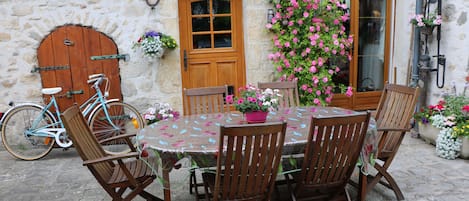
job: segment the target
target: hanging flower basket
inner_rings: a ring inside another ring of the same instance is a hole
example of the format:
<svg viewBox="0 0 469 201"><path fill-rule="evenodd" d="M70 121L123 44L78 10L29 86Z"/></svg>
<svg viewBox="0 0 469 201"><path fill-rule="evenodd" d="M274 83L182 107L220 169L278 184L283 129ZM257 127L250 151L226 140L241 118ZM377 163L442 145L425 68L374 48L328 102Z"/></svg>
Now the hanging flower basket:
<svg viewBox="0 0 469 201"><path fill-rule="evenodd" d="M433 31L435 27L436 26L424 26L422 27L418 27L420 28L420 32L425 35L432 35Z"/></svg>

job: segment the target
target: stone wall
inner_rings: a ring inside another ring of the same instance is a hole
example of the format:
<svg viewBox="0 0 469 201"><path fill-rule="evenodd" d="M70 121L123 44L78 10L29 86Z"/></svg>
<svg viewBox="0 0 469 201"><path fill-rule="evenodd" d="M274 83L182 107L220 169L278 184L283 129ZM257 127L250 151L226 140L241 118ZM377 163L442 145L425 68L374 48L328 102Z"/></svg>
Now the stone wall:
<svg viewBox="0 0 469 201"><path fill-rule="evenodd" d="M429 89L427 93L427 104L434 104L440 99L440 95L445 92L450 90L453 82L456 86L459 93L462 92L465 82L465 77L469 75L469 24L468 20L469 0L452 0L442 2L442 17L443 21L441 26L440 53L446 56L446 62L445 85L441 89L436 86L436 72L431 73L430 77L430 81L428 85ZM397 82L403 84L410 83L413 48L413 27L409 22L410 16L415 14L415 0L410 1L397 1L395 20L396 20L395 26L394 47L391 67L397 67ZM437 45L436 28L431 36L428 37L428 47L429 55L433 56L437 54ZM436 59L432 57L432 62L431 67L436 68ZM436 4L430 4L431 11L436 8ZM393 72L391 72L390 80L393 80ZM420 87L423 87L423 82L420 82ZM426 40L423 36L421 40Z"/></svg>
<svg viewBox="0 0 469 201"><path fill-rule="evenodd" d="M5 111L10 107L6 105L11 101L20 102L32 101L40 102L42 97L40 93L41 83L39 73L30 73L32 68L37 66L37 49L42 39L48 35L55 27L67 24L77 24L92 27L113 39L117 44L119 53L130 53L130 61L126 62L121 60L119 64L122 81L121 87L125 101L135 106L142 112L156 102L168 102L178 110L182 110L181 82L179 49L167 52L163 59L150 62L131 49L133 42L146 30L156 30L172 36L179 42L178 5L176 0L168 1L161 1L154 10L150 9L143 0L80 0L72 1L50 0L21 1L7 0L0 0L0 64L0 111ZM262 0L244 0L245 38L247 77L247 82L263 81L271 79L270 66L266 56L270 41L264 28L268 3Z"/></svg>

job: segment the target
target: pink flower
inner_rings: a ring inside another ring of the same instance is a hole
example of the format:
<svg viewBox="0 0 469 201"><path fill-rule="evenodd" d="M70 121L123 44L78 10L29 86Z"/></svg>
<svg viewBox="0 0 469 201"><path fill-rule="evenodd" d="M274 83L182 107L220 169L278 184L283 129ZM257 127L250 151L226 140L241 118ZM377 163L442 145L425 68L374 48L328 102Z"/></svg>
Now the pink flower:
<svg viewBox="0 0 469 201"><path fill-rule="evenodd" d="M249 102L257 102L257 99L253 97L249 97L247 98Z"/></svg>
<svg viewBox="0 0 469 201"><path fill-rule="evenodd" d="M325 77L322 79L323 83L327 83L328 81L328 77Z"/></svg>
<svg viewBox="0 0 469 201"><path fill-rule="evenodd" d="M301 86L302 91L303 89L305 92L308 88L308 85L304 84Z"/></svg>
<svg viewBox="0 0 469 201"><path fill-rule="evenodd" d="M293 38L293 42L296 43L298 42L298 38L294 37L296 38Z"/></svg>
<svg viewBox="0 0 469 201"><path fill-rule="evenodd" d="M244 103L244 99L243 98L239 98L237 104L243 104Z"/></svg>
<svg viewBox="0 0 469 201"><path fill-rule="evenodd" d="M272 25L273 24L270 23L266 24L266 28L269 29L273 28L272 27Z"/></svg>
<svg viewBox="0 0 469 201"><path fill-rule="evenodd" d="M316 93L317 96L320 96L322 94L320 90L317 90Z"/></svg>
<svg viewBox="0 0 469 201"><path fill-rule="evenodd" d="M285 42L284 46L286 47L290 47L290 42Z"/></svg>
<svg viewBox="0 0 469 201"><path fill-rule="evenodd" d="M234 103L233 102L233 96L235 95L230 95L226 96L226 102L230 104Z"/></svg>
<svg viewBox="0 0 469 201"><path fill-rule="evenodd" d="M309 15L309 13L305 11L303 14L303 17L307 18Z"/></svg>
<svg viewBox="0 0 469 201"><path fill-rule="evenodd" d="M296 35L298 32L297 28L296 30L295 28L292 32L292 34Z"/></svg>
<svg viewBox="0 0 469 201"><path fill-rule="evenodd" d="M347 86L347 90L346 93L345 93L347 97L351 97L353 94L353 89L350 85L348 88Z"/></svg>
<svg viewBox="0 0 469 201"><path fill-rule="evenodd" d="M462 111L467 112L469 112L469 105L466 105L462 107Z"/></svg>
<svg viewBox="0 0 469 201"><path fill-rule="evenodd" d="M315 103L313 104L319 105L320 104L320 100L317 98L315 98L313 102Z"/></svg>
<svg viewBox="0 0 469 201"><path fill-rule="evenodd" d="M316 73L317 71L316 67L315 66L311 66L309 70L311 73Z"/></svg>

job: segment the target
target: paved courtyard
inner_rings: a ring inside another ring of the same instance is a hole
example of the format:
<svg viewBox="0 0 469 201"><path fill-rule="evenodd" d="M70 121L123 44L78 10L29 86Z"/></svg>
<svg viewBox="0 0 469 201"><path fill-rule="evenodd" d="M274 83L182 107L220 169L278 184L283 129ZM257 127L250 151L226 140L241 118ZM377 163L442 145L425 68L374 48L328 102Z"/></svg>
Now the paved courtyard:
<svg viewBox="0 0 469 201"><path fill-rule="evenodd" d="M62 201L88 201L111 200L107 194L96 181L87 168L81 165L81 160L74 149L63 151L59 149L54 150L43 159L35 161L23 161L12 158L1 146L0 157L0 200L11 201L47 201ZM394 162L390 169L391 173L397 181L403 192L406 200L419 201L453 201L468 200L469 192L469 160L448 160L437 157L434 151L434 146L427 144L422 140L408 135L405 139ZM173 200L195 200L188 192L187 172L184 168L170 173L174 189L172 193ZM373 201L392 200L396 199L393 192L379 185L368 195L367 200ZM148 190L162 198L162 190L158 182L154 182ZM355 196L356 190L350 186L351 193ZM353 174L355 179L357 174ZM143 200L139 198L135 200Z"/></svg>

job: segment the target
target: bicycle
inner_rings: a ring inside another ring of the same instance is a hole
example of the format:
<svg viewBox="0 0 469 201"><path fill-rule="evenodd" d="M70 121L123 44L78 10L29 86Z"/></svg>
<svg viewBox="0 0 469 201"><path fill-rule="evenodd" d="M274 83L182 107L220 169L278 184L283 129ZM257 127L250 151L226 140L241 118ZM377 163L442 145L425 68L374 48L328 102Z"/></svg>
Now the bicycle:
<svg viewBox="0 0 469 201"><path fill-rule="evenodd" d="M17 105L9 109L2 117L1 122L2 142L8 152L19 159L28 160L34 160L39 159L45 156L51 151L55 144L65 149L69 148L72 144L62 123L60 112L55 95L62 91L62 87L56 87L52 88L45 88L40 91L44 94L51 96L50 101L47 105L43 106L39 104L31 103L25 103ZM113 99L107 100L109 88L109 81L104 74L94 74L89 76L87 83L92 85L96 92L81 105L80 108L84 116L88 118L88 122L92 131L100 142L123 133L134 133L145 125L142 117L134 107L126 103L120 102L119 99ZM117 154L130 151L129 147L121 141L112 141L102 144L108 154ZM106 81L105 89L103 94L100 87L103 81Z"/></svg>

